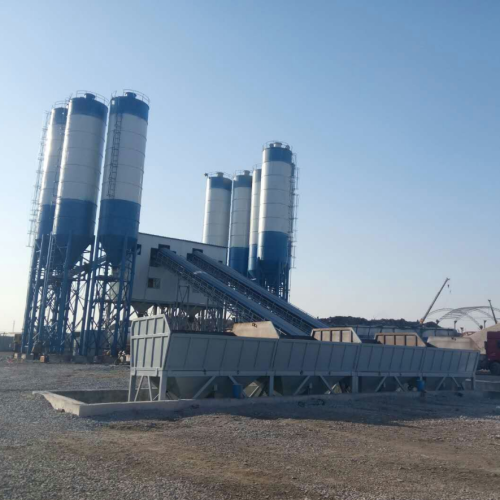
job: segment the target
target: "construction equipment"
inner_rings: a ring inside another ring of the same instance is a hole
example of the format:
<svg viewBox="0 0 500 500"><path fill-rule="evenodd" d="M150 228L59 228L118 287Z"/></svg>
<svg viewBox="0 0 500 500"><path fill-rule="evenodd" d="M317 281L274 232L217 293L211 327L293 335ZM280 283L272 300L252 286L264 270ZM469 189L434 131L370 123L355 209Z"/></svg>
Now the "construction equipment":
<svg viewBox="0 0 500 500"><path fill-rule="evenodd" d="M495 322L496 325L498 323L494 310L494 308L493 308L491 300L488 300L493 317L493 318Z"/></svg>
<svg viewBox="0 0 500 500"><path fill-rule="evenodd" d="M436 295L422 319L420 320L420 324L423 325L425 321L432 309L437 300L442 292L442 291L446 285L450 280L449 278L446 278L442 286Z"/></svg>

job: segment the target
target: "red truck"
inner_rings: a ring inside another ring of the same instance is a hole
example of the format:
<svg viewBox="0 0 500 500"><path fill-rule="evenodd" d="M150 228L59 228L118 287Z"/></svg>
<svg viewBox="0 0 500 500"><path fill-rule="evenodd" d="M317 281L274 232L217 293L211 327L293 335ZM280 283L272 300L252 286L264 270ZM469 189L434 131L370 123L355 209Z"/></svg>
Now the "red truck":
<svg viewBox="0 0 500 500"><path fill-rule="evenodd" d="M500 375L500 331L488 331L487 334L487 339L485 343L485 350L486 352L484 356L481 356L480 367L482 369L488 369L494 375Z"/></svg>

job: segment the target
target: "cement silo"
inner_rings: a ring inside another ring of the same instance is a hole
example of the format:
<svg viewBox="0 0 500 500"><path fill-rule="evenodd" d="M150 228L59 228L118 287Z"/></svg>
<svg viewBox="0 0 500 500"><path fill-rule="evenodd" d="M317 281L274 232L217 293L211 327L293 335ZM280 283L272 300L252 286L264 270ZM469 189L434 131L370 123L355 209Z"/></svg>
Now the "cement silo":
<svg viewBox="0 0 500 500"><path fill-rule="evenodd" d="M123 96L114 97L111 101L102 188L98 235L105 251L111 263L116 266L121 261L125 239L129 250L134 247L137 241L140 214L149 110L149 106L144 97L140 97L134 92L124 92Z"/></svg>
<svg viewBox="0 0 500 500"><path fill-rule="evenodd" d="M291 264L295 192L295 167L290 146L280 142L270 142L264 147L261 180L259 219L258 248L257 254L259 271L259 283L273 293L287 300L289 291L289 276Z"/></svg>
<svg viewBox="0 0 500 500"><path fill-rule="evenodd" d="M68 260L70 266L76 263L84 251L93 241L104 144L108 106L101 100L97 99L94 93L86 93L82 96L72 98L69 105L68 116L63 149L63 154L54 225L55 242L59 250L54 259Z"/></svg>
<svg viewBox="0 0 500 500"><path fill-rule="evenodd" d="M47 132L47 137L44 155L44 159L38 218L36 239L40 240L52 232L53 226L60 171L62 156L62 152L68 112L67 106L57 106L52 109Z"/></svg>
<svg viewBox="0 0 500 500"><path fill-rule="evenodd" d="M109 122L106 147L94 270L93 274L85 342L81 353L97 355L108 349L115 355L126 347L132 285L140 217L143 180L149 112L149 99L139 92L126 90L122 95L113 97L110 103Z"/></svg>
<svg viewBox="0 0 500 500"><path fill-rule="evenodd" d="M253 172L252 179L251 206L249 237L249 249L248 272L249 276L253 278L257 278L257 261L258 243L259 221L260 196L261 186L261 176L262 172L261 168L255 168Z"/></svg>
<svg viewBox="0 0 500 500"><path fill-rule="evenodd" d="M249 256L250 215L251 209L252 177L249 170L245 170L235 175L233 179L232 188L231 218L230 229L230 237L228 259L228 265L243 275L247 275Z"/></svg>
<svg viewBox="0 0 500 500"><path fill-rule="evenodd" d="M227 247L228 246L230 215L232 182L230 178L226 177L223 172L217 172L215 173L205 174L207 178L205 210L203 233L203 243Z"/></svg>
<svg viewBox="0 0 500 500"><path fill-rule="evenodd" d="M30 269L21 343L23 352L31 352L33 344L37 339L40 324L44 323L45 319L43 315L46 291L44 285L45 276L47 272L47 253L53 227L56 198L58 187L64 137L67 119L67 104L62 105L56 105L52 108L47 126L43 129L41 145L39 156L39 170L41 170L41 181L37 181L34 203L36 210L36 223Z"/></svg>

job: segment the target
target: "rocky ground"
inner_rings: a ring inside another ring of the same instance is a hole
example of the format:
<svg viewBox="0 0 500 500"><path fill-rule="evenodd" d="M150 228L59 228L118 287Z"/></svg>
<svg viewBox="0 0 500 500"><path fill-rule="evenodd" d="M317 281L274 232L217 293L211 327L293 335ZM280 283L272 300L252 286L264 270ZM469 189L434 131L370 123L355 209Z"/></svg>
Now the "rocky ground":
<svg viewBox="0 0 500 500"><path fill-rule="evenodd" d="M32 390L61 389L127 388L129 370L125 367L19 363L9 363L5 354L0 353L0 499L106 499L110 497L135 500L164 499L194 500L211 499L284 499L393 500L500 499L500 400L478 399L459 394L433 395L410 400L381 397L354 402L323 398L304 405L293 403L272 407L263 405L207 414L195 409L177 414L175 418L156 413L94 419L83 419L54 411L41 396L32 395Z"/></svg>

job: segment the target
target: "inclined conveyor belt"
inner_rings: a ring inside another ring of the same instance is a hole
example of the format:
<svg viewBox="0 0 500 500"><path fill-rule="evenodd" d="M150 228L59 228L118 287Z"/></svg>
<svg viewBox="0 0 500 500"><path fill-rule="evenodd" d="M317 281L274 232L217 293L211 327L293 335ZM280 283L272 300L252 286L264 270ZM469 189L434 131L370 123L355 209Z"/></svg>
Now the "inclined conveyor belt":
<svg viewBox="0 0 500 500"><path fill-rule="evenodd" d="M262 321L271 321L276 329L281 333L287 336L304 336L304 331L291 324L262 305L252 300L241 293L223 283L184 258L167 249L159 249L157 257L157 263L162 266L172 271L185 280L222 307L226 308L247 322Z"/></svg>
<svg viewBox="0 0 500 500"><path fill-rule="evenodd" d="M313 328L326 328L328 325L315 318L265 289L228 266L220 263L200 252L196 252L188 255L188 260L204 271L205 271L215 278L244 295L248 298L264 307L287 322L295 326L309 336Z"/></svg>

